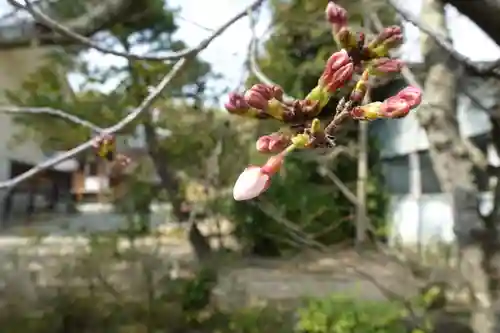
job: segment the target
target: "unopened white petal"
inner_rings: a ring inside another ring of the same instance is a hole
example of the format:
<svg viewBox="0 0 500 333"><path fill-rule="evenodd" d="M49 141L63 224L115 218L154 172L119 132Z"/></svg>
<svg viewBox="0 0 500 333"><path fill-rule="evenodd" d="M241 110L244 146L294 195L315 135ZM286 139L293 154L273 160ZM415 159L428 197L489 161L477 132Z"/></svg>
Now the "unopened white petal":
<svg viewBox="0 0 500 333"><path fill-rule="evenodd" d="M262 173L259 167L249 167L242 172L236 181L233 190L233 196L236 201L240 201L253 199L259 195L265 190L269 177L268 175Z"/></svg>

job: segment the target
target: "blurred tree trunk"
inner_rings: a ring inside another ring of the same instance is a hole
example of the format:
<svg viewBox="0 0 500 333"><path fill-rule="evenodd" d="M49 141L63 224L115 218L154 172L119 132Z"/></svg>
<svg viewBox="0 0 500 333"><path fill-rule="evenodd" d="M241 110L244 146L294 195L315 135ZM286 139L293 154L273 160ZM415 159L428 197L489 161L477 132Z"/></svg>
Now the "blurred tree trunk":
<svg viewBox="0 0 500 333"><path fill-rule="evenodd" d="M491 296L489 288L489 277L487 273L488 260L489 256L479 237L474 237L484 226L476 206L477 190L474 178L474 166L464 142L460 137L456 109L457 69L451 67L453 63L445 52L430 38L426 34L422 34L421 42L427 73L424 86L424 102L417 113L420 122L426 131L430 145L430 152L434 168L443 191L453 195L453 201L455 217L455 231L460 248L461 266L463 275L472 290L473 306L471 320L471 327L477 333L493 333L495 319L491 304ZM444 13L444 6L442 0L423 0L421 18L435 30L444 36L449 36Z"/></svg>

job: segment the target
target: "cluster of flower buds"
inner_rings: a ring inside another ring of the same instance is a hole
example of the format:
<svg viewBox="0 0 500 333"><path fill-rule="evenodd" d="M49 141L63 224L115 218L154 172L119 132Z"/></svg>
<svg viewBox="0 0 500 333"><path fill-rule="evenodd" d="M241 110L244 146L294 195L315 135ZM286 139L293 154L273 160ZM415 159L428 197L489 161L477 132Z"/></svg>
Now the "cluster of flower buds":
<svg viewBox="0 0 500 333"><path fill-rule="evenodd" d="M332 31L335 38L340 47L348 51L353 56L361 61L365 61L380 57L387 57L390 50L400 45L403 41L403 36L401 28L397 26L393 26L387 27L367 45L365 45L365 35L362 33L355 34L347 24L348 20L347 11L333 1L329 1L325 11L327 20L332 26Z"/></svg>
<svg viewBox="0 0 500 333"><path fill-rule="evenodd" d="M298 123L312 119L320 112L321 107L317 101L309 100L283 101L283 91L281 87L275 85L255 84L243 94L231 93L228 100L225 104L225 108L232 114L253 118L262 119L273 119L281 121L285 123Z"/></svg>
<svg viewBox="0 0 500 333"><path fill-rule="evenodd" d="M304 148L308 143L308 136L301 134L292 138L289 146L284 150L273 156L271 156L263 166L249 166L242 172L236 181L233 188L233 196L235 200L240 201L253 199L258 196L269 188L272 176L278 173L285 161L285 157L294 150L297 149Z"/></svg>
<svg viewBox="0 0 500 333"><path fill-rule="evenodd" d="M116 141L114 136L110 134L103 134L96 137L93 142L93 147L94 151L97 156L106 160L109 162L114 162L113 167L117 167L121 169L125 168L130 164L131 160L128 156L122 154L116 153Z"/></svg>
<svg viewBox="0 0 500 333"><path fill-rule="evenodd" d="M282 87L257 84L253 86L243 94L231 94L225 106L231 114L261 119L274 119L284 123L293 125L294 135L287 135L280 132L262 136L256 143L256 148L259 152L276 154L262 167L248 167L239 177L234 187L234 199L239 200L249 200L264 192L269 186L270 179L282 166L287 155L295 149L315 149L333 145L331 137L342 121L348 117L366 121L383 118L395 119L405 117L413 109L421 103L422 93L418 88L408 87L382 102L375 102L363 105L363 101L370 85L370 79L400 72L403 66L402 61L390 58L389 51L402 43L403 37L401 29L396 26L387 27L371 41L366 43L364 34L353 32L348 25L347 10L330 0L325 11L327 21L331 24L334 38L341 47L340 51L334 53L327 59L323 72L319 78L317 86L302 100L284 101ZM316 118L334 96L340 100L336 112L325 126Z"/></svg>

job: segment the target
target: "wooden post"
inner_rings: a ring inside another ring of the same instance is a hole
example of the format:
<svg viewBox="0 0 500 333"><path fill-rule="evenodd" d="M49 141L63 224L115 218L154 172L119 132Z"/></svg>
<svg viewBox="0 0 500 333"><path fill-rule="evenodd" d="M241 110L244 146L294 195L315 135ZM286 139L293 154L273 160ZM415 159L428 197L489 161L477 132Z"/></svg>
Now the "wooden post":
<svg viewBox="0 0 500 333"><path fill-rule="evenodd" d="M358 171L357 180L357 200L358 204L356 208L356 246L359 246L366 242L367 238L367 214L366 199L368 168L368 124L364 121L359 121L358 148L358 163L357 167Z"/></svg>

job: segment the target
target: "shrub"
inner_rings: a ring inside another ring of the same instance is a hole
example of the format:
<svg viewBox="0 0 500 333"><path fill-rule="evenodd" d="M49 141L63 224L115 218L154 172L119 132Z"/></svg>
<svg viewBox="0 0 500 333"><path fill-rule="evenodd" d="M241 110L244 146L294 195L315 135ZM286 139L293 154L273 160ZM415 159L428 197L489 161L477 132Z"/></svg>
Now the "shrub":
<svg viewBox="0 0 500 333"><path fill-rule="evenodd" d="M317 299L309 300L304 307L300 309L299 314L298 328L299 332L316 333L401 333L405 332L405 327L403 326L401 306L390 302L358 300L352 298L340 296L334 296L324 299Z"/></svg>

